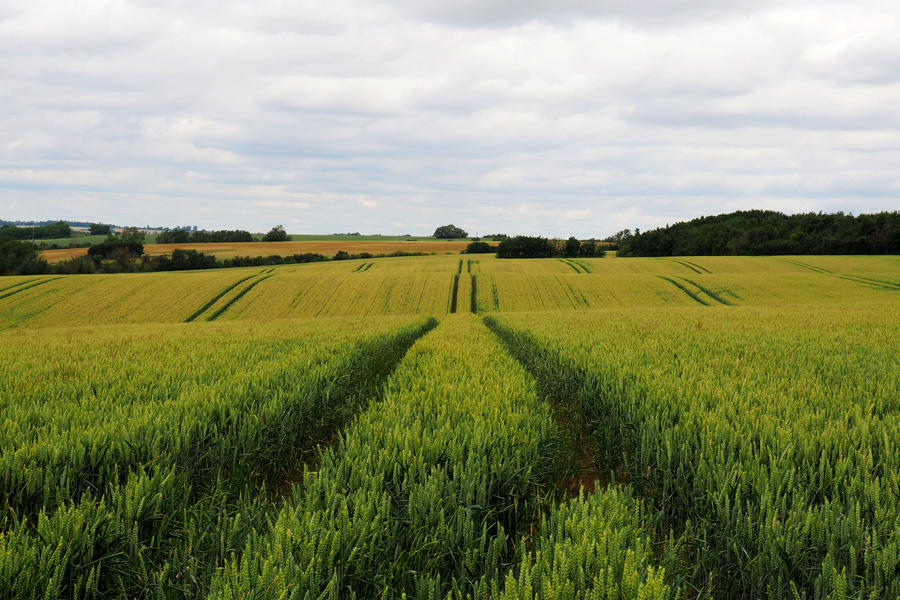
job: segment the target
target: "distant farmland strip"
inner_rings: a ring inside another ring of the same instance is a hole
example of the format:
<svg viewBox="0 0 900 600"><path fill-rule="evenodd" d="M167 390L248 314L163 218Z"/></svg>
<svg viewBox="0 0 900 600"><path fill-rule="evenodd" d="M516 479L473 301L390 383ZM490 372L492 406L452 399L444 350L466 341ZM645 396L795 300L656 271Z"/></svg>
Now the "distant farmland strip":
<svg viewBox="0 0 900 600"><path fill-rule="evenodd" d="M146 244L144 248L145 253L152 256L171 254L174 249L193 249L203 253L215 255L219 259L233 258L237 256L267 256L271 255L288 256L296 254L315 253L332 256L341 251L353 254L369 253L374 255L398 252L416 252L424 254L459 254L469 242L463 241L423 240L413 241L327 241L256 242L240 243L196 243L174 244ZM87 254L87 248L61 248L41 251L40 255L52 264Z"/></svg>
<svg viewBox="0 0 900 600"><path fill-rule="evenodd" d="M220 299L230 291L242 283L258 275L258 273L240 280L229 286L224 289L187 318L184 322L192 322L203 313L211 307Z"/></svg>
<svg viewBox="0 0 900 600"><path fill-rule="evenodd" d="M206 320L211 321L215 320L220 316L252 289L261 282L273 276L273 274L269 274L256 280L251 283L238 293L237 295L216 311Z"/></svg>
<svg viewBox="0 0 900 600"><path fill-rule="evenodd" d="M667 281L682 291L694 300L699 303L706 306L710 306L710 304L699 297L699 294L690 290L685 286L681 283L667 277L663 276L657 276L661 279Z"/></svg>
<svg viewBox="0 0 900 600"><path fill-rule="evenodd" d="M13 290L1 295L0 296L0 300L4 299L26 290L48 283L57 279L59 279L59 277L54 278L28 282L31 285L26 285L18 284L21 286L17 289ZM11 286L5 289L10 289L17 286Z"/></svg>

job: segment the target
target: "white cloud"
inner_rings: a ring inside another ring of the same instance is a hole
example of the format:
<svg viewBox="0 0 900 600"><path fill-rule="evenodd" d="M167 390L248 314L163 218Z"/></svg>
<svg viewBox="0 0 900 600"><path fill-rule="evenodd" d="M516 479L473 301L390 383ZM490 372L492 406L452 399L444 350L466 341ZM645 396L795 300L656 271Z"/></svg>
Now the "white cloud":
<svg viewBox="0 0 900 600"><path fill-rule="evenodd" d="M695 0L633 4L578 0L475 3L348 0L256 3L98 0L75 5L52 1L6 3L0 11L0 176L1 218L65 218L260 230L283 221L313 232L357 230L426 234L443 222L464 222L467 230L602 236L623 228L648 227L738 208L867 211L897 208L900 126L895 108L900 100L900 9L888 1L760 3Z"/></svg>

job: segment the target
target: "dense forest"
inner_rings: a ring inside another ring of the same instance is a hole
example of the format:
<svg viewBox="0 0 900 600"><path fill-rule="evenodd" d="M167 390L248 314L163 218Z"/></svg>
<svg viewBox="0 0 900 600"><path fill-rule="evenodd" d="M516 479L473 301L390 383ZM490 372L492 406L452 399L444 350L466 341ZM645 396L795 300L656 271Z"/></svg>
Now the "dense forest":
<svg viewBox="0 0 900 600"><path fill-rule="evenodd" d="M753 210L700 218L627 237L619 242L618 256L754 255L866 254L900 254L900 212L887 212L854 216L840 212L832 214L814 213L791 215L771 211Z"/></svg>

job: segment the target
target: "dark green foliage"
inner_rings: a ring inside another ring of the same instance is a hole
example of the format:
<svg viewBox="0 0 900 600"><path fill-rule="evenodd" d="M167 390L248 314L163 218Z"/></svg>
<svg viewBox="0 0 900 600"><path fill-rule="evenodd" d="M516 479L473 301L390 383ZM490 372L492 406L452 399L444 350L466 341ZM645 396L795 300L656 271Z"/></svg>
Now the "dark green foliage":
<svg viewBox="0 0 900 600"><path fill-rule="evenodd" d="M251 257L249 256L243 257L239 256L229 259L225 259L219 264L223 267L227 268L234 267L244 267L271 266L285 264L301 264L305 263L325 261L329 259L323 255L315 253L307 253L303 254L296 254L283 257L278 255L262 256Z"/></svg>
<svg viewBox="0 0 900 600"><path fill-rule="evenodd" d="M135 257L143 255L143 246L142 242L132 241L109 240L102 243L93 245L88 250L88 256L98 256L104 259L111 259L115 253L124 251Z"/></svg>
<svg viewBox="0 0 900 600"><path fill-rule="evenodd" d="M254 241L253 236L248 231L238 230L197 231L192 234L185 230L181 229L174 229L162 233L157 236L157 243L162 244L189 243L241 243Z"/></svg>
<svg viewBox="0 0 900 600"><path fill-rule="evenodd" d="M127 227L117 234L111 235L108 241L116 241L143 244L146 235L144 231L136 227Z"/></svg>
<svg viewBox="0 0 900 600"><path fill-rule="evenodd" d="M552 258L556 253L553 243L548 239L541 237L518 236L501 241L498 247L497 254L497 258Z"/></svg>
<svg viewBox="0 0 900 600"><path fill-rule="evenodd" d="M175 229L173 230L165 231L157 236L156 242L159 244L167 244L186 243L190 241L191 235L188 231L181 229Z"/></svg>
<svg viewBox="0 0 900 600"><path fill-rule="evenodd" d="M111 235L111 229L109 225L102 224L98 223L91 223L89 229L89 235Z"/></svg>
<svg viewBox="0 0 900 600"><path fill-rule="evenodd" d="M887 212L854 216L839 212L834 214L813 213L794 215L785 215L778 212L753 210L700 218L628 237L624 235L620 241L619 256L756 255L859 254L900 254L900 212Z"/></svg>
<svg viewBox="0 0 900 600"><path fill-rule="evenodd" d="M483 241L473 241L466 246L464 253L469 254L475 254L492 253L497 251L497 246L493 246Z"/></svg>
<svg viewBox="0 0 900 600"><path fill-rule="evenodd" d="M10 237L16 239L25 240L36 239L54 239L72 237L72 231L69 225L62 221L43 226L29 227L17 227L10 225L3 225L0 229L0 236Z"/></svg>
<svg viewBox="0 0 900 600"><path fill-rule="evenodd" d="M78 274L93 274L98 272L98 265L96 259L100 257L82 256L78 256L70 260L57 263L51 267L52 272L63 275Z"/></svg>
<svg viewBox="0 0 900 600"><path fill-rule="evenodd" d="M578 258L601 257L605 256L605 250L600 248L593 238L583 242L573 237L565 241L559 240L552 240L541 237L518 236L502 240L497 249L497 258L551 258L555 257L570 258Z"/></svg>
<svg viewBox="0 0 900 600"><path fill-rule="evenodd" d="M272 228L262 239L262 241L267 242L276 242L289 241L290 238L282 225L277 225Z"/></svg>
<svg viewBox="0 0 900 600"><path fill-rule="evenodd" d="M567 258L574 258L580 256L581 243L578 239L574 237L570 237L566 241L564 245L563 252L563 256Z"/></svg>
<svg viewBox="0 0 900 600"><path fill-rule="evenodd" d="M436 229L433 235L436 239L449 239L466 238L469 234L462 229L450 223L449 225L441 226Z"/></svg>
<svg viewBox="0 0 900 600"><path fill-rule="evenodd" d="M49 272L49 266L47 262L38 256L36 251L30 243L16 240L8 237L0 236L0 275L30 275L43 274Z"/></svg>
<svg viewBox="0 0 900 600"><path fill-rule="evenodd" d="M161 271L188 270L216 268L216 256L204 254L194 249L179 249L174 249L171 255L163 255L152 259L154 270Z"/></svg>
<svg viewBox="0 0 900 600"><path fill-rule="evenodd" d="M606 253L605 249L598 246L597 242L594 238L590 238L589 240L581 242L578 256L588 258L595 257L599 258L604 257Z"/></svg>

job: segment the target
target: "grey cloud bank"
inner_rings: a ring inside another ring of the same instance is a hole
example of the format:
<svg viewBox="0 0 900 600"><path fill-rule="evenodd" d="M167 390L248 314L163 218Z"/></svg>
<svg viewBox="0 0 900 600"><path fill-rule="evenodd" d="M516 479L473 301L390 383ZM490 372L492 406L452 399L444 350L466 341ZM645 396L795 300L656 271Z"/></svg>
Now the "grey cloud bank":
<svg viewBox="0 0 900 600"><path fill-rule="evenodd" d="M756 207L793 212L844 210L856 213L900 209L900 8L889 2L764 3L695 1L630 3L562 2L393 2L197 2L6 2L0 15L0 219L67 218L134 224L186 225L263 231L280 222L293 232L355 231L424 234L449 221L473 231L604 237L624 227L646 229L702 215Z"/></svg>

